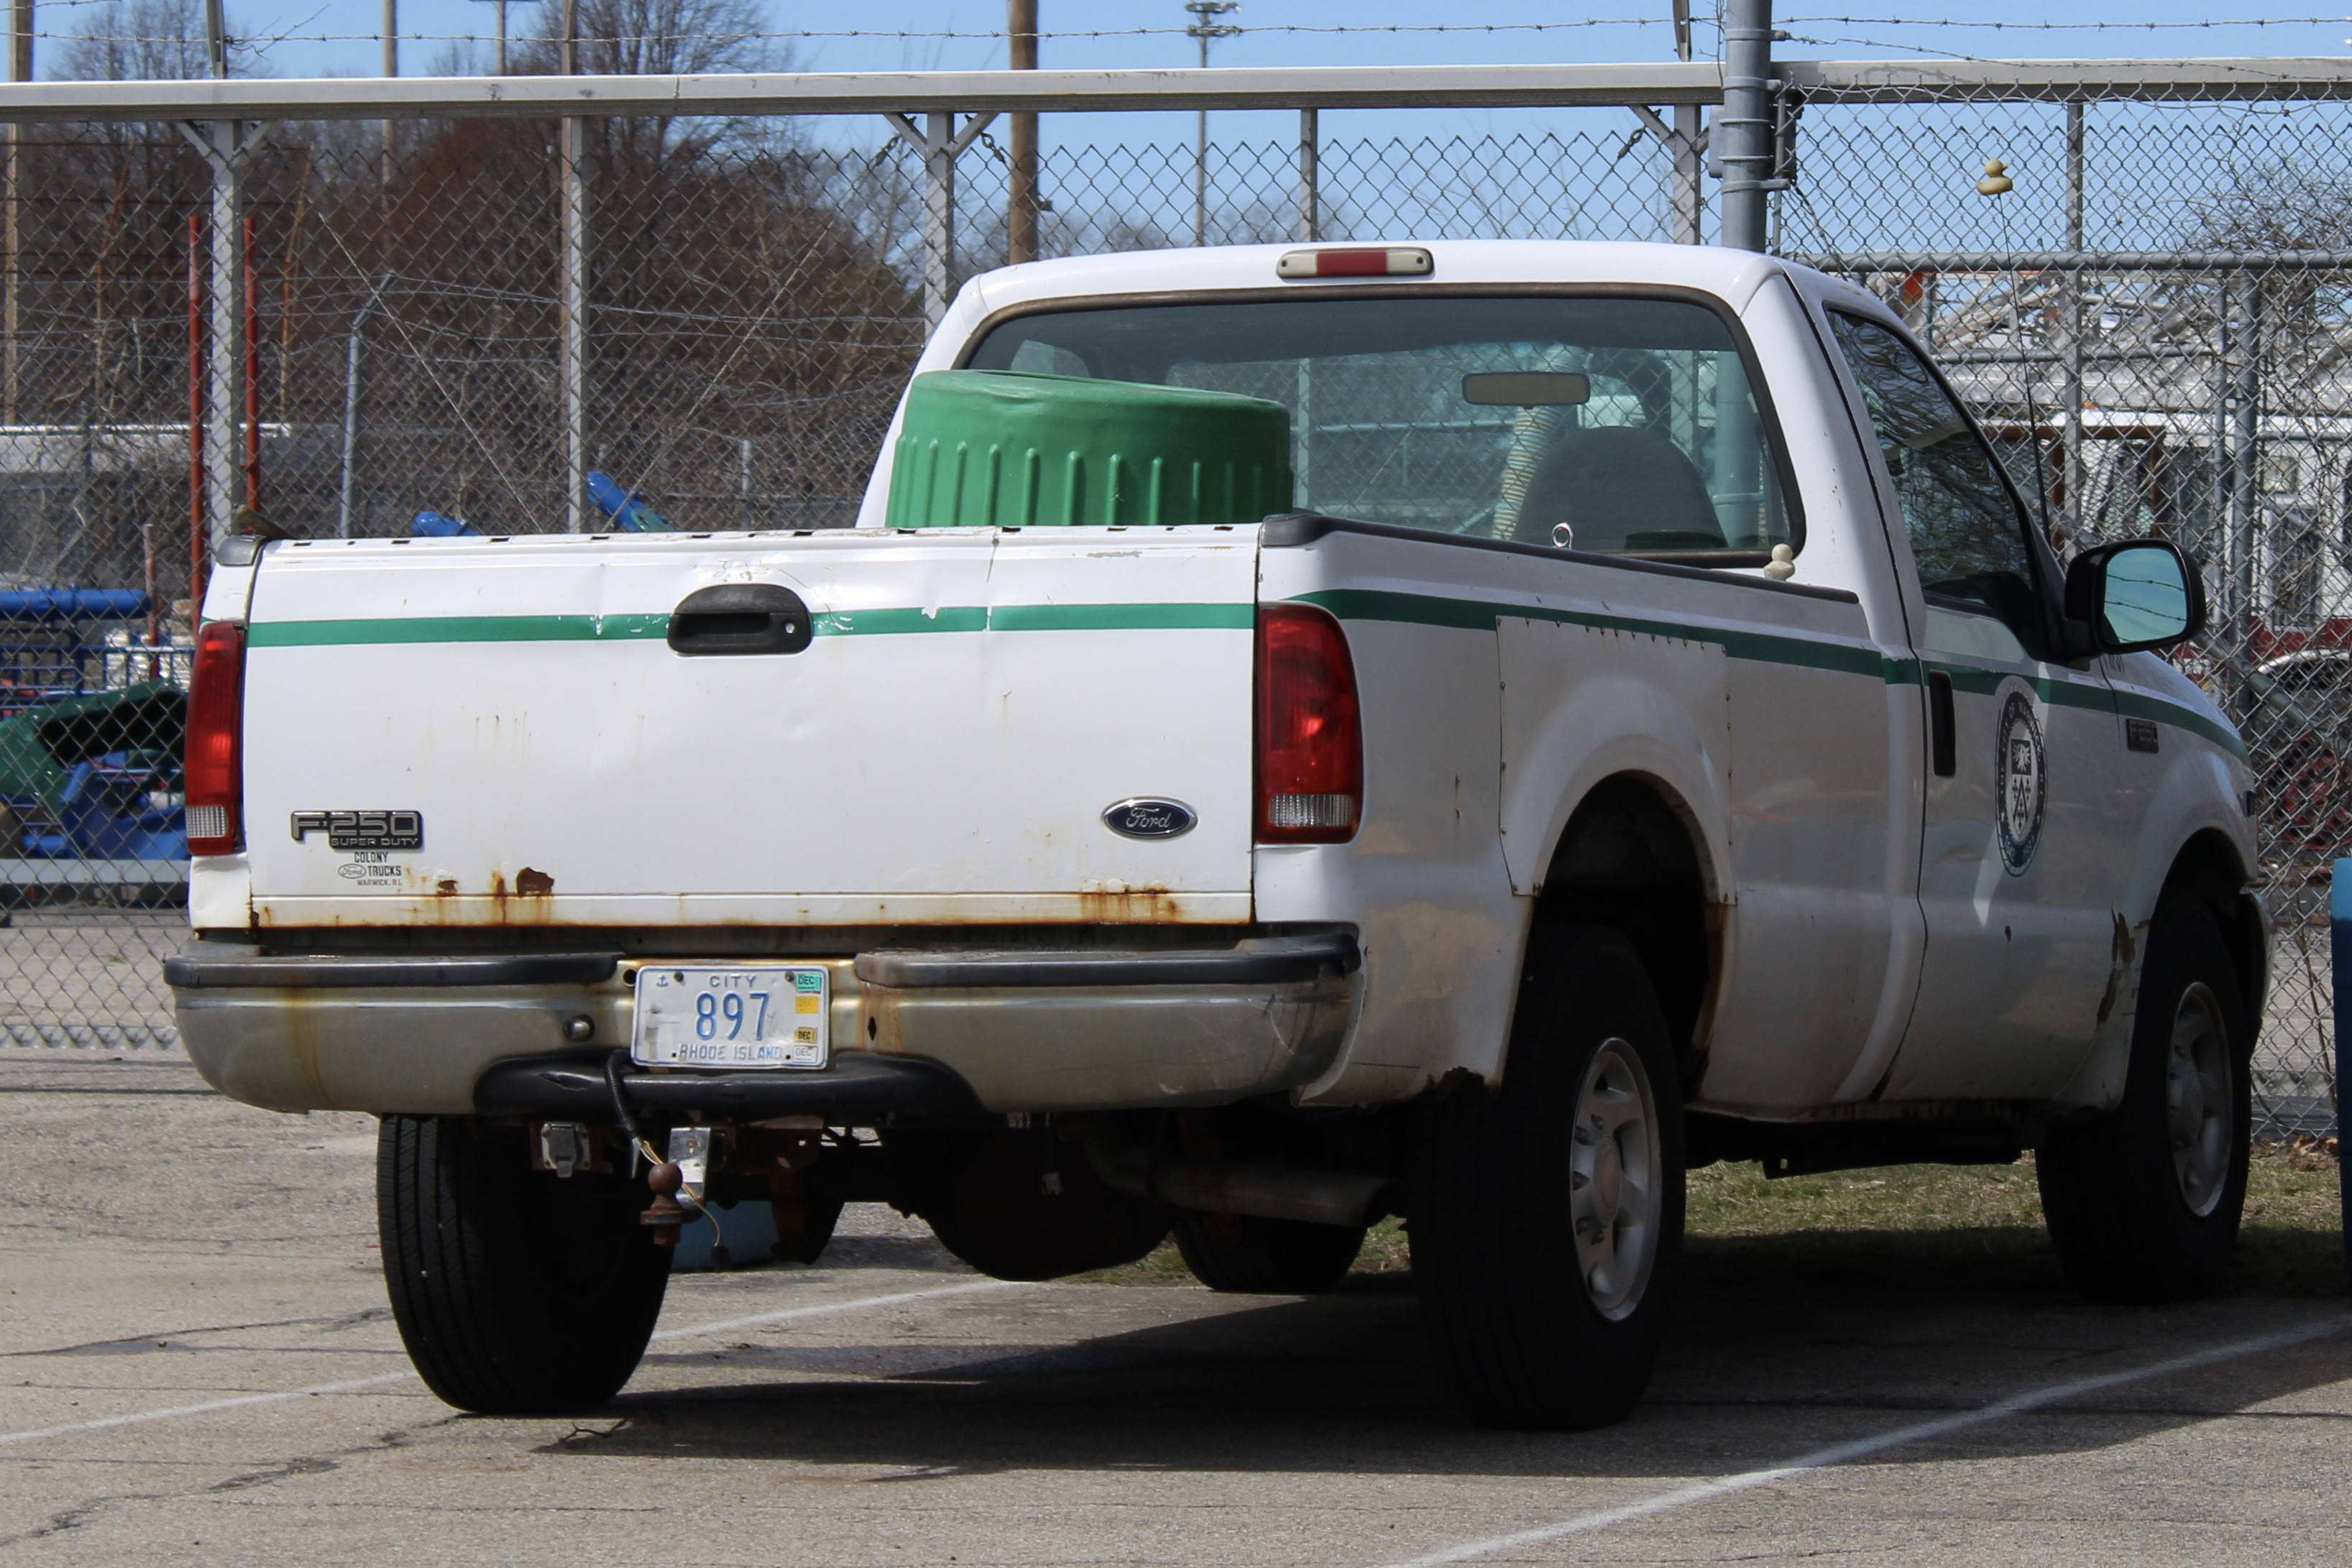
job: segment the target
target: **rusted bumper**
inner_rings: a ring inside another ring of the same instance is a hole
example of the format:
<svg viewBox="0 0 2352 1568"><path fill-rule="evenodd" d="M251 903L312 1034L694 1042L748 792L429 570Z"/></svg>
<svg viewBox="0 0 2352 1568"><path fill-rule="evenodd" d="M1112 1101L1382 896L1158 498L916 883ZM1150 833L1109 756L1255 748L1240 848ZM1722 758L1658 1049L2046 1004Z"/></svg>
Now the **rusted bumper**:
<svg viewBox="0 0 2352 1568"><path fill-rule="evenodd" d="M1345 1038L1359 956L1352 933L1261 936L1215 949L1010 951L908 946L820 959L833 974L831 1031L837 1058L919 1059L943 1066L988 1111L1093 1110L1217 1103L1307 1084L1331 1066ZM635 959L617 953L367 956L268 955L259 949L199 941L166 963L182 1040L207 1081L236 1100L274 1109L459 1114L476 1112L484 1075L499 1063L625 1045L631 1036Z"/></svg>

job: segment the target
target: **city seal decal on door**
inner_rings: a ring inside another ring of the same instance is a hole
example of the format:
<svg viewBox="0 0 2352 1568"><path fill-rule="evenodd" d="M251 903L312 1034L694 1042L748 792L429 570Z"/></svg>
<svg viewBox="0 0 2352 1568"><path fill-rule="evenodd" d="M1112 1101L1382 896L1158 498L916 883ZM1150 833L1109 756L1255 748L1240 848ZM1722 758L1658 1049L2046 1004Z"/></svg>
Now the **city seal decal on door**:
<svg viewBox="0 0 2352 1568"><path fill-rule="evenodd" d="M1196 813L1181 802L1155 798L1133 798L1114 803L1104 811L1102 821L1112 832L1132 839L1169 839L1189 831L1197 822Z"/></svg>
<svg viewBox="0 0 2352 1568"><path fill-rule="evenodd" d="M2021 685L2002 691L1995 748L1994 811L2002 862L2009 875L2021 875L2029 869L2037 850L2046 799L2046 747L2032 697Z"/></svg>

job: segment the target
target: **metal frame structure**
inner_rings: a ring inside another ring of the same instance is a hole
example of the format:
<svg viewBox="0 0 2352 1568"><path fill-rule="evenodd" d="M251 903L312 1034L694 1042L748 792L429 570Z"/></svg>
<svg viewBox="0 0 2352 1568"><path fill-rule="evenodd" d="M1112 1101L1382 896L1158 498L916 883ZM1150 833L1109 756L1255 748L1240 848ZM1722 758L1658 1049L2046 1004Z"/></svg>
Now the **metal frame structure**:
<svg viewBox="0 0 2352 1568"><path fill-rule="evenodd" d="M585 461L582 376L588 250L583 124L588 119L880 114L923 157L926 181L923 287L926 320L939 321L953 291L955 161L998 114L1282 109L1299 113L1297 236L1319 235L1318 110L1354 108L1627 108L1674 157L1675 239L1693 244L1701 236L1704 157L1722 180L1724 242L1764 250L1770 193L1788 183L1776 175L1777 99L1889 105L1994 95L2007 101L2231 101L2352 97L2352 61L2337 57L2185 60L1893 62L1772 60L1769 0L1736 0L1726 16L1727 60L1619 64L840 73L14 82L0 85L0 123L179 122L215 172L206 524L215 542L227 536L239 504L235 422L240 405L235 305L241 289L236 213L247 151L274 120L541 118L562 121L565 437L572 492L566 520L579 528ZM2070 252L1839 256L1842 270L2027 267L2064 272L2121 266L2182 268L2249 264L2242 258ZM2340 267L2341 259L2297 254L2258 265ZM1700 122L1706 106L1719 106L1711 126Z"/></svg>

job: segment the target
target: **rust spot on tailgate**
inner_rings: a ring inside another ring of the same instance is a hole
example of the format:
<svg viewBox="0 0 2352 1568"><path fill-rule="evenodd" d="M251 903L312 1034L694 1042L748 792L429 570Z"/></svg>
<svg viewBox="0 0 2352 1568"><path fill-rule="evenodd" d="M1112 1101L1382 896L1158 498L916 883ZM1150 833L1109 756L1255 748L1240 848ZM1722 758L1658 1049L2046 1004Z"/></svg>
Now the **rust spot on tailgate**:
<svg viewBox="0 0 2352 1568"><path fill-rule="evenodd" d="M1181 901L1163 884L1104 882L1084 883L1079 894L1080 919L1087 923L1137 924L1172 922L1183 919Z"/></svg>
<svg viewBox="0 0 2352 1568"><path fill-rule="evenodd" d="M517 874L515 885L517 894L523 897L545 896L553 894L554 878L550 874L532 867L525 866Z"/></svg>

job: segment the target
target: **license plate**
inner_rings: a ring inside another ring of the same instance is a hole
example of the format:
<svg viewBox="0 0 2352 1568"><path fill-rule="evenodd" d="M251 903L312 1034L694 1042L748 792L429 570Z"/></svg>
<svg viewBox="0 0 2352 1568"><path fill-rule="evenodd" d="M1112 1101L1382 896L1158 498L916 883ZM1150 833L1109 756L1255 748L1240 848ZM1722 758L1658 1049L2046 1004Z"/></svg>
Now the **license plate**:
<svg viewBox="0 0 2352 1568"><path fill-rule="evenodd" d="M822 967L796 966L641 967L636 974L632 1060L640 1064L736 1069L822 1069L828 1063L828 972Z"/></svg>

